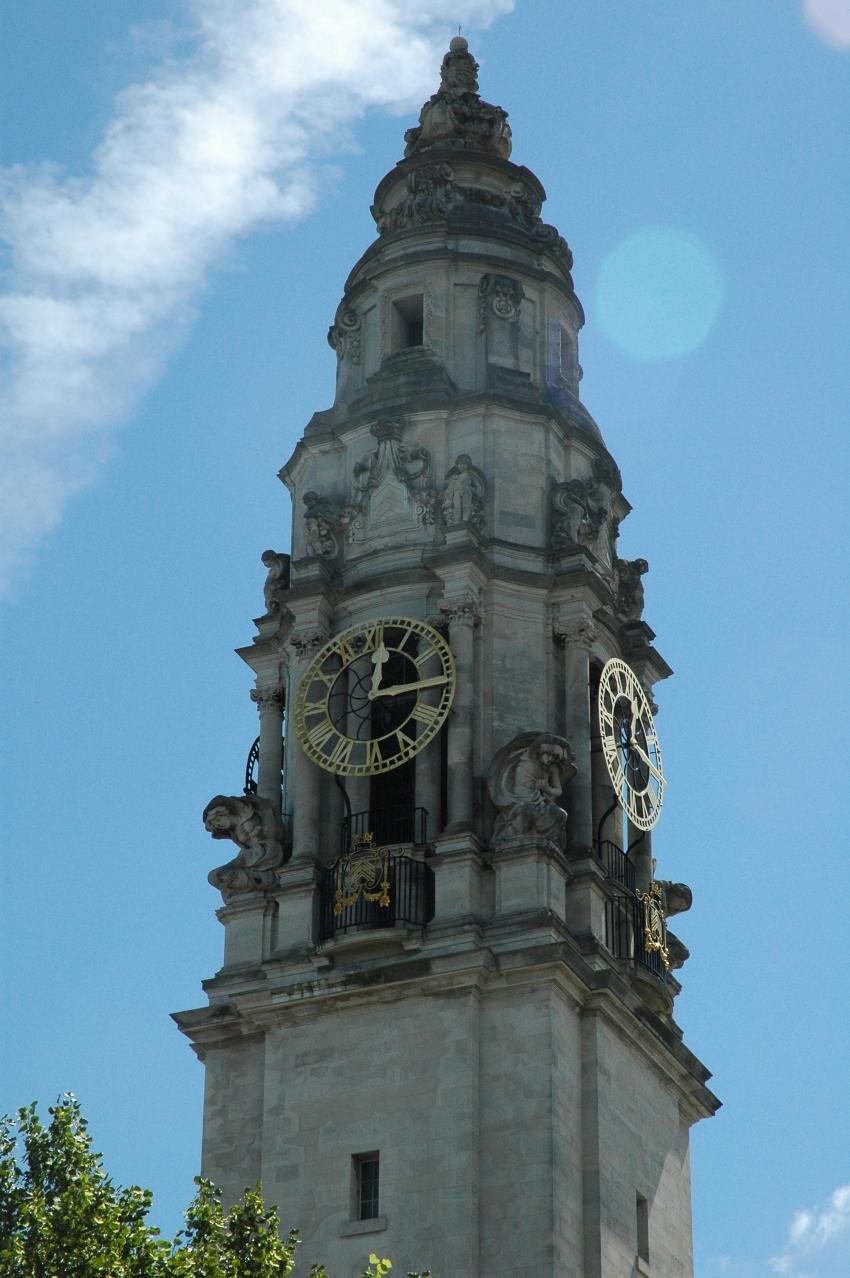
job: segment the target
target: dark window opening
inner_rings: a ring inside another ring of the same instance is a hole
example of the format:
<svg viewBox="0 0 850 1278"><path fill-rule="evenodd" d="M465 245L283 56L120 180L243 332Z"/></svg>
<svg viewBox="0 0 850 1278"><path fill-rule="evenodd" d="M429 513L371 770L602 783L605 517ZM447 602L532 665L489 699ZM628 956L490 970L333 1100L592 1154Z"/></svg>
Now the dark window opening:
<svg viewBox="0 0 850 1278"><path fill-rule="evenodd" d="M361 1220L375 1219L379 1214L379 1154L374 1152L354 1156L355 1202L355 1218Z"/></svg>
<svg viewBox="0 0 850 1278"><path fill-rule="evenodd" d="M393 349L397 350L424 345L424 298L421 293L396 300L393 305Z"/></svg>
<svg viewBox="0 0 850 1278"><path fill-rule="evenodd" d="M645 1262L649 1262L649 1205L648 1200L638 1193L636 1197L637 1250L637 1256Z"/></svg>
<svg viewBox="0 0 850 1278"><path fill-rule="evenodd" d="M377 844L399 842L409 822L412 839L413 815L415 804L415 760L411 759L397 767L371 777L370 806L373 835ZM397 740L392 734L407 722L418 696L412 692L373 701L371 713L371 737L387 740L386 748L391 754L399 748ZM401 685L415 681L419 676L412 658L401 652L391 650L389 658L383 665L382 682L384 686Z"/></svg>

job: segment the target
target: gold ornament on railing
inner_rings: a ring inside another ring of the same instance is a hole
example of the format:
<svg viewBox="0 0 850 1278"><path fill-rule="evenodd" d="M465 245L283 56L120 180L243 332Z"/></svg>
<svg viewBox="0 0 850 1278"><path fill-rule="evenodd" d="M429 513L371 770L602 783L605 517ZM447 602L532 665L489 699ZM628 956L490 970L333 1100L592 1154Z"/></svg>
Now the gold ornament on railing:
<svg viewBox="0 0 850 1278"><path fill-rule="evenodd" d="M642 905L643 917L643 937L645 951L658 953L666 971L670 970L666 923L662 909L662 897L660 885L653 881L646 893L636 892Z"/></svg>
<svg viewBox="0 0 850 1278"><path fill-rule="evenodd" d="M339 916L345 908L355 904L359 898L384 908L390 907L389 850L375 845L373 833L367 832L354 838L351 851L340 858L337 864L338 884L335 896L334 915Z"/></svg>

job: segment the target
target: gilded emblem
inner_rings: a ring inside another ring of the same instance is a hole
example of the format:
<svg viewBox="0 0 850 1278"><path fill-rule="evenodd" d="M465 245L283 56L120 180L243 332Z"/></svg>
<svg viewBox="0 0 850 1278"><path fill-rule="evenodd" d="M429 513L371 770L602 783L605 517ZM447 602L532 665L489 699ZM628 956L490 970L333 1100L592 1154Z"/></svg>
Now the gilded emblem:
<svg viewBox="0 0 850 1278"><path fill-rule="evenodd" d="M666 971L670 970L666 923L661 906L661 888L656 882L652 882L647 893L637 893L642 906L644 947L647 952L658 953Z"/></svg>
<svg viewBox="0 0 850 1278"><path fill-rule="evenodd" d="M375 845L373 834L369 832L354 838L351 851L338 860L338 884L335 896L334 914L338 916L347 907L353 905L360 899L373 903L385 908L390 906L389 850Z"/></svg>

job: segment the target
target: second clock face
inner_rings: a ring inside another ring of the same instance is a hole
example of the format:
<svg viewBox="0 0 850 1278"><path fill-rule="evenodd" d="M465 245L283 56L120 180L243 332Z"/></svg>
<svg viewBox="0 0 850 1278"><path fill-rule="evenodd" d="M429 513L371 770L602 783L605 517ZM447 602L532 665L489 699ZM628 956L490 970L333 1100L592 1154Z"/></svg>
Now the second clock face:
<svg viewBox="0 0 850 1278"><path fill-rule="evenodd" d="M433 739L445 720L454 696L456 681L454 657L442 636L427 623L406 617L390 617L351 627L333 638L321 650L306 671L297 690L293 710L293 726L301 747L310 759L325 770L344 776L367 776L389 771L408 761Z"/></svg>
<svg viewBox="0 0 850 1278"><path fill-rule="evenodd" d="M610 659L601 672L599 690L599 724L603 751L610 777L619 801L634 826L644 830L652 828L660 816L665 780L663 774L660 748L647 698L635 674L627 664L619 659Z"/></svg>

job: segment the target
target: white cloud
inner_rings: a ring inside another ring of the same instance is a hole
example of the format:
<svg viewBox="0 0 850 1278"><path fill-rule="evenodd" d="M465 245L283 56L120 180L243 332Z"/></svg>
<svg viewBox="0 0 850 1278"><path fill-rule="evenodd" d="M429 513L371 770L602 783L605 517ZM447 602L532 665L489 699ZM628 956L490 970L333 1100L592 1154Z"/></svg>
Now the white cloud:
<svg viewBox="0 0 850 1278"><path fill-rule="evenodd" d="M811 1267L823 1259L827 1267L821 1271L825 1275L835 1273L836 1249L844 1251L850 1239L850 1183L835 1189L823 1205L797 1210L792 1219L784 1251L770 1260L772 1272L794 1278L809 1278Z"/></svg>
<svg viewBox="0 0 850 1278"><path fill-rule="evenodd" d="M850 48L850 0L802 0L802 11L804 19L815 34L832 47L841 50Z"/></svg>
<svg viewBox="0 0 850 1278"><path fill-rule="evenodd" d="M139 393L156 375L209 270L234 238L267 219L294 219L309 214L315 198L316 162L329 155L331 140L370 107L412 110L434 89L441 52L456 24L484 25L514 5L506 0L325 0L309 6L301 0L192 0L191 55L166 59L148 81L126 89L85 177L68 177L48 166L0 170L0 261L6 261L0 305L0 585L59 520L70 495L91 480L108 446L109 427L128 412Z"/></svg>

